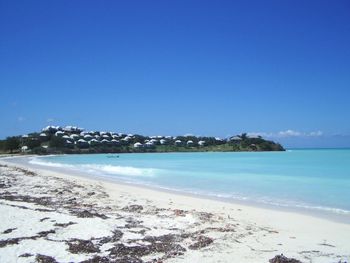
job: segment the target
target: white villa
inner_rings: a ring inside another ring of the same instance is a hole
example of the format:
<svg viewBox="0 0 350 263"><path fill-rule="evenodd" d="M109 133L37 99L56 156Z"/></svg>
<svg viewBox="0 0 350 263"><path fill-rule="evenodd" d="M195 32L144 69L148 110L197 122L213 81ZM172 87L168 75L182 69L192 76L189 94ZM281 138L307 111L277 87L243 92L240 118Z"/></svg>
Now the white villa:
<svg viewBox="0 0 350 263"><path fill-rule="evenodd" d="M175 143L175 145L179 146L182 145L182 141L180 140L176 140Z"/></svg>
<svg viewBox="0 0 350 263"><path fill-rule="evenodd" d="M55 136L61 136L61 138L64 134L64 132L59 130L59 132L58 130L55 134Z"/></svg>
<svg viewBox="0 0 350 263"><path fill-rule="evenodd" d="M188 140L186 144L188 145L186 146L193 146L194 144L195 143L191 140Z"/></svg>
<svg viewBox="0 0 350 263"><path fill-rule="evenodd" d="M205 144L206 142L202 140L198 142L198 145L201 146L205 146Z"/></svg>
<svg viewBox="0 0 350 263"><path fill-rule="evenodd" d="M134 148L139 148L143 147L143 144L142 144L138 142L137 141L134 145Z"/></svg>

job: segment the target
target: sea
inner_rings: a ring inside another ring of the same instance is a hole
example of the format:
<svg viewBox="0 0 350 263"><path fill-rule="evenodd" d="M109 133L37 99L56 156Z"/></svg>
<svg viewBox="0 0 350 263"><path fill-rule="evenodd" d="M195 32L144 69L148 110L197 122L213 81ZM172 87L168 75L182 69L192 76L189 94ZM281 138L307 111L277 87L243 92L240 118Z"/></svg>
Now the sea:
<svg viewBox="0 0 350 263"><path fill-rule="evenodd" d="M345 221L350 222L350 149L291 149L284 152L223 152L179 153L90 154L29 157L28 161L33 165L50 167L124 183L139 185L166 190L218 199L230 202L241 202L249 204L268 206L274 208L294 209L300 211L339 216Z"/></svg>

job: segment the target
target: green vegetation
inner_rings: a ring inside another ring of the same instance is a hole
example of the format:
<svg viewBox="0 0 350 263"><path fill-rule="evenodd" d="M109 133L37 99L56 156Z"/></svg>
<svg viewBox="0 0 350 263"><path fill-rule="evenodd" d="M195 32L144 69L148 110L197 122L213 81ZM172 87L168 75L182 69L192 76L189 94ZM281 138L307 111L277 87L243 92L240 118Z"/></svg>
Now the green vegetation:
<svg viewBox="0 0 350 263"><path fill-rule="evenodd" d="M13 151L18 151L20 144L20 139L18 137L12 136L14 137L7 137L7 138L4 142L3 146L5 151L9 151L11 153L15 152Z"/></svg>
<svg viewBox="0 0 350 263"><path fill-rule="evenodd" d="M27 135L9 137L4 140L0 140L0 151L4 153L58 154L63 153L111 153L156 152L205 152L210 151L221 152L244 151L284 151L284 148L279 144L272 141L266 140L261 137L250 137L245 133L225 139L215 138L216 137L179 136L175 137L169 136L147 136L95 131L91 132L85 132L81 129L76 127L68 126L64 128L56 126L48 126L39 133L35 132Z"/></svg>

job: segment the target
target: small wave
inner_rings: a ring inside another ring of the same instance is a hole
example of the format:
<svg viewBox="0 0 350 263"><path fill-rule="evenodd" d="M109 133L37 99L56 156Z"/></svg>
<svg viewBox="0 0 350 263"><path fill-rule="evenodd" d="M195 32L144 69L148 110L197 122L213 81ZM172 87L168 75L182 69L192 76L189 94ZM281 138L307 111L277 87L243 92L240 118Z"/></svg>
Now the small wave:
<svg viewBox="0 0 350 263"><path fill-rule="evenodd" d="M46 161L41 160L37 158L31 158L29 161L30 164L32 164L44 166L60 168L74 168L74 165L64 164L52 162Z"/></svg>
<svg viewBox="0 0 350 263"><path fill-rule="evenodd" d="M275 200L267 199L261 198L263 199L254 200L255 202L272 206L282 207L289 208L293 208L305 210L316 211L331 213L341 215L350 215L350 211L348 210L342 209L340 208L323 206L315 205L300 203L284 200Z"/></svg>
<svg viewBox="0 0 350 263"><path fill-rule="evenodd" d="M92 165L88 164L90 165L81 165L82 168L90 170L91 172L95 172L94 171L106 174L115 175L137 176L155 176L157 172L157 169L149 168L140 168L124 166L104 165Z"/></svg>
<svg viewBox="0 0 350 263"><path fill-rule="evenodd" d="M34 158L29 161L29 163L37 165L52 167L57 168L63 168L74 169L74 170L87 172L95 174L111 175L132 176L143 176L150 177L154 176L158 173L158 169L148 168L139 168L127 166L102 165L92 164L81 164L77 165L57 163L56 162L44 161L37 158Z"/></svg>
<svg viewBox="0 0 350 263"><path fill-rule="evenodd" d="M246 201L250 203L262 204L270 206L290 208L314 211L326 212L327 213L350 216L350 210L342 209L340 208L323 206L307 204L293 202L286 200L272 200L269 198L256 198L245 196L238 194L232 194L218 193L198 191L194 191L190 190L191 191L185 191L192 194L196 194L198 195L215 197L221 199L227 200Z"/></svg>

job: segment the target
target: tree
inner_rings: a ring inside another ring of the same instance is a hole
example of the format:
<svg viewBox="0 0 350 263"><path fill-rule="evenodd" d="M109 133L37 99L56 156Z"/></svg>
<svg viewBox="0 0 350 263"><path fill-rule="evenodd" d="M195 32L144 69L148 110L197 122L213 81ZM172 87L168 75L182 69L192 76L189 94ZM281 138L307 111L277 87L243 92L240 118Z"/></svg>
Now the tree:
<svg viewBox="0 0 350 263"><path fill-rule="evenodd" d="M39 147L40 147L41 144L39 140L37 139L31 139L26 142L26 147L27 145L29 149L33 149Z"/></svg>
<svg viewBox="0 0 350 263"><path fill-rule="evenodd" d="M5 140L0 140L0 151L5 151Z"/></svg>
<svg viewBox="0 0 350 263"><path fill-rule="evenodd" d="M49 146L52 148L63 148L65 145L65 140L63 138L56 136L52 136L50 142L49 141Z"/></svg>
<svg viewBox="0 0 350 263"><path fill-rule="evenodd" d="M240 135L237 136L240 137L242 140L243 141L247 139L248 138L247 133L243 133Z"/></svg>
<svg viewBox="0 0 350 263"><path fill-rule="evenodd" d="M5 143L5 149L6 151L10 151L10 153L13 153L13 150L17 150L18 149L20 145L20 141L18 137L14 137L14 136L12 137L7 137Z"/></svg>

